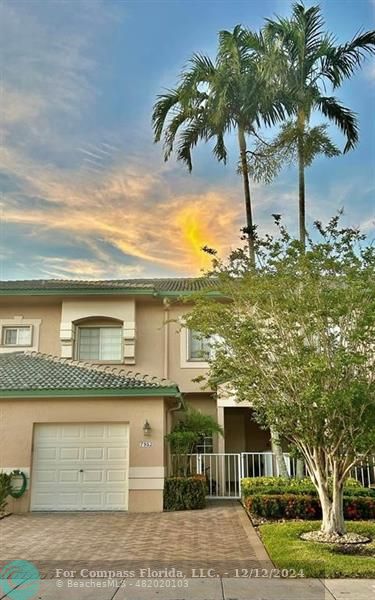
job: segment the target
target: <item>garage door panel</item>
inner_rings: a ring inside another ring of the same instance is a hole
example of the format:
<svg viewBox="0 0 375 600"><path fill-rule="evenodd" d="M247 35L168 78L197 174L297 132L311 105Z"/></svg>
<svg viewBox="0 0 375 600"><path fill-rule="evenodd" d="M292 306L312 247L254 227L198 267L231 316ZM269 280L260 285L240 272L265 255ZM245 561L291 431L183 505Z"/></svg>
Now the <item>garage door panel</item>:
<svg viewBox="0 0 375 600"><path fill-rule="evenodd" d="M127 436L127 427L129 427L125 424L112 423L114 424L107 424L106 429L106 436L111 439L116 439L116 437L122 439L126 438Z"/></svg>
<svg viewBox="0 0 375 600"><path fill-rule="evenodd" d="M103 470L94 470L86 469L82 474L82 483L100 482L104 481L104 475Z"/></svg>
<svg viewBox="0 0 375 600"><path fill-rule="evenodd" d="M105 458L105 449L103 448L94 447L88 448L90 447L86 447L82 449L83 455L83 459L86 460L104 460Z"/></svg>
<svg viewBox="0 0 375 600"><path fill-rule="evenodd" d="M58 481L62 483L79 483L80 479L80 474L79 470L70 470L72 469L67 470L62 469L58 471L57 470L58 476Z"/></svg>
<svg viewBox="0 0 375 600"><path fill-rule="evenodd" d="M80 501L80 493L72 491L70 492L60 492L57 497L59 502L59 509L71 509L76 510L77 505L79 505ZM50 510L54 510L53 508Z"/></svg>
<svg viewBox="0 0 375 600"><path fill-rule="evenodd" d="M43 469L39 469L37 473L36 472L37 482L44 483L55 483L58 481L57 476L58 475L55 469L51 470Z"/></svg>
<svg viewBox="0 0 375 600"><path fill-rule="evenodd" d="M123 481L123 482L127 480L128 474L126 470L116 469L107 469L106 474L108 483L109 482L118 482Z"/></svg>
<svg viewBox="0 0 375 600"><path fill-rule="evenodd" d="M33 468L31 484L31 510L127 510L129 461L128 450L128 426L124 424L71 424L51 425L44 424L35 427Z"/></svg>
<svg viewBox="0 0 375 600"><path fill-rule="evenodd" d="M76 440L82 437L82 425L78 424L74 425L70 424L65 424L67 425L62 425L61 430L61 439L64 440L69 440L73 439Z"/></svg>
<svg viewBox="0 0 375 600"><path fill-rule="evenodd" d="M61 447L59 450L59 459L62 460L79 460L80 458L81 449L78 447Z"/></svg>
<svg viewBox="0 0 375 600"><path fill-rule="evenodd" d="M128 450L126 447L109 447L107 455L109 460L113 460L117 459L122 460L127 458Z"/></svg>
<svg viewBox="0 0 375 600"><path fill-rule="evenodd" d="M35 430L34 439L35 443L41 443L51 441L55 442L59 439L61 434L60 425L49 425L48 428L42 428L37 426Z"/></svg>
<svg viewBox="0 0 375 600"><path fill-rule="evenodd" d="M57 448L55 447L46 448L42 447L36 447L34 451L34 456L38 461L43 460L50 460L55 461L57 458Z"/></svg>
<svg viewBox="0 0 375 600"><path fill-rule="evenodd" d="M83 436L88 439L97 438L95 439L103 440L105 439L106 425L102 424L95 424L91 425L91 423L89 426L83 425Z"/></svg>

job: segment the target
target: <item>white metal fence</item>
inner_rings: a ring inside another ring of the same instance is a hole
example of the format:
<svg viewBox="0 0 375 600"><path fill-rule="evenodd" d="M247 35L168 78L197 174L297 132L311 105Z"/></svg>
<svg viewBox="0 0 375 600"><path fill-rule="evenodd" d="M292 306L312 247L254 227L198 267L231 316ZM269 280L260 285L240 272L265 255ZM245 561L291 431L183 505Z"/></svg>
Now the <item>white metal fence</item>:
<svg viewBox="0 0 375 600"><path fill-rule="evenodd" d="M356 479L365 487L375 487L375 455L370 457L355 467L351 473L351 477Z"/></svg>
<svg viewBox="0 0 375 600"><path fill-rule="evenodd" d="M250 477L279 476L279 470L276 457L272 452L246 452L241 454L241 462L242 466L241 477ZM351 473L351 477L356 479L365 487L375 487L375 456L371 456L356 466ZM296 476L296 459L292 457L287 453L283 453L288 473L290 477ZM308 475L305 467L305 474Z"/></svg>
<svg viewBox="0 0 375 600"><path fill-rule="evenodd" d="M241 498L241 479L247 477L262 477L279 476L279 471L275 455L271 452L245 452L243 453L224 453L194 454L179 456L175 455L171 457L171 461L169 469L170 473L184 475L203 475L207 481L207 496L214 499L235 498ZM361 463L352 471L351 476L358 480L364 487L375 487L375 456ZM286 465L289 476L294 477L296 473L296 459L292 458L288 453L284 453Z"/></svg>
<svg viewBox="0 0 375 600"><path fill-rule="evenodd" d="M246 452L241 453L242 477L266 477L279 476L280 474L277 460L275 455L271 452ZM292 477L296 476L296 459L291 457L287 452L283 454L287 470L289 476Z"/></svg>

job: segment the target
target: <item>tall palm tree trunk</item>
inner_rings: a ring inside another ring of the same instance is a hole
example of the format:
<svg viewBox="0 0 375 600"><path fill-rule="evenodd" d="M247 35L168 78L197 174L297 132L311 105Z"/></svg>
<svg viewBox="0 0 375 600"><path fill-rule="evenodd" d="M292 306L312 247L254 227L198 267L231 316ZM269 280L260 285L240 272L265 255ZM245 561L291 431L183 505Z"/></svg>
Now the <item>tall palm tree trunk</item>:
<svg viewBox="0 0 375 600"><path fill-rule="evenodd" d="M240 151L241 169L242 174L244 191L246 212L246 230L248 238L249 251L250 259L252 266L255 266L255 247L254 240L255 236L252 212L250 189L249 172L248 168L247 155L246 156L247 151L246 140L244 132L242 128L238 126L238 138Z"/></svg>
<svg viewBox="0 0 375 600"><path fill-rule="evenodd" d="M298 162L299 184L299 238L304 250L306 242L306 222L305 187L305 171L304 148L305 120L305 115L303 110L300 110L298 114L298 138L297 142L298 150Z"/></svg>
<svg viewBox="0 0 375 600"><path fill-rule="evenodd" d="M247 159L247 148L245 135L243 130L240 126L238 129L238 138L240 150L241 170L243 179L247 224L246 229L248 237L249 253L250 259L252 266L255 266L255 234L252 213L249 174ZM281 476L288 477L288 474L285 461L282 450L278 433L272 429L271 432L271 437L272 451L275 455L279 473Z"/></svg>
<svg viewBox="0 0 375 600"><path fill-rule="evenodd" d="M304 161L303 140L299 138L298 143L298 159L299 181L299 238L302 245L305 250L306 238L306 227L305 194L305 170Z"/></svg>

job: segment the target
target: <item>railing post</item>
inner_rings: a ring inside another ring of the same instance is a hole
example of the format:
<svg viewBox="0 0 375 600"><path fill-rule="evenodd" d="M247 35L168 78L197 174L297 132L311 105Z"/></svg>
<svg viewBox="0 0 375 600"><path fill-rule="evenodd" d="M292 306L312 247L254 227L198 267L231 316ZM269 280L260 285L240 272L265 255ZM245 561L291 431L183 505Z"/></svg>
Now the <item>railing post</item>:
<svg viewBox="0 0 375 600"><path fill-rule="evenodd" d="M202 458L201 454L197 454L196 457L196 464L197 474L202 475Z"/></svg>

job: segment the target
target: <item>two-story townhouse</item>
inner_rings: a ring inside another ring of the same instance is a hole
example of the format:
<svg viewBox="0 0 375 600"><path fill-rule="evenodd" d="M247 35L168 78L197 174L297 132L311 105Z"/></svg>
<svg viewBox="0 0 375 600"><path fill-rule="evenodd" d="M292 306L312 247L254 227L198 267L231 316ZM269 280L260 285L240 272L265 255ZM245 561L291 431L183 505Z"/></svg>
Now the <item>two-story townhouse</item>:
<svg viewBox="0 0 375 600"><path fill-rule="evenodd" d="M147 279L104 281L39 280L1 282L0 287L0 470L21 469L29 478L28 491L12 506L13 510L109 510L162 511L162 493L168 458L164 437L179 416L183 401L215 417L224 429L225 435L216 439L202 439L196 453L209 455L203 468L222 472L225 464L235 472L238 464L231 463L230 454L253 452L248 468L251 475L267 468L267 454L262 455L263 465L256 463L256 453L270 451L269 433L261 430L252 417L251 405L238 405L233 398L202 389L194 380L207 369L205 341L194 332L181 327L180 320L189 307L181 298L210 284L205 279L192 279ZM222 476L227 487L237 474L216 474L216 492L224 496L225 490L218 491L218 479ZM226 462L212 462L211 456L224 453Z"/></svg>

